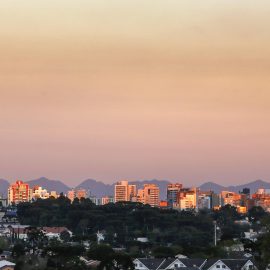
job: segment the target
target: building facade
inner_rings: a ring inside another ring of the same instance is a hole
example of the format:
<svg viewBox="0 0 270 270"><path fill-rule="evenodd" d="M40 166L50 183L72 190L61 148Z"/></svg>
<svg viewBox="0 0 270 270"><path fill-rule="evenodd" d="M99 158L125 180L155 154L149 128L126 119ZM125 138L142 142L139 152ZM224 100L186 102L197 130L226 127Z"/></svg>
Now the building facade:
<svg viewBox="0 0 270 270"><path fill-rule="evenodd" d="M8 203L9 205L13 203L17 204L23 202L28 202L32 200L32 190L27 183L22 182L24 181L18 180L8 188Z"/></svg>
<svg viewBox="0 0 270 270"><path fill-rule="evenodd" d="M168 184L167 187L167 197L168 207L172 208L175 203L177 203L177 200L178 194L183 187L183 185L178 183L174 183L176 184Z"/></svg>

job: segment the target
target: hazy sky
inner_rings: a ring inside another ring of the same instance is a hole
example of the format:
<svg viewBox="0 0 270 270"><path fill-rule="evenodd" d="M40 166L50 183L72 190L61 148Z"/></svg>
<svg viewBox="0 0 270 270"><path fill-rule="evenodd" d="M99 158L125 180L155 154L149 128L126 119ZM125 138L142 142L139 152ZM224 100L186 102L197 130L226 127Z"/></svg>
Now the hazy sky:
<svg viewBox="0 0 270 270"><path fill-rule="evenodd" d="M157 178L183 182L188 185L201 183L209 180L224 184L233 184L258 179L270 180L270 1L226 0L182 1L162 0L93 0L27 0L1 0L0 5L0 177L10 179L31 179L43 176L63 180L72 186L89 177L109 183L123 178L132 180Z"/></svg>

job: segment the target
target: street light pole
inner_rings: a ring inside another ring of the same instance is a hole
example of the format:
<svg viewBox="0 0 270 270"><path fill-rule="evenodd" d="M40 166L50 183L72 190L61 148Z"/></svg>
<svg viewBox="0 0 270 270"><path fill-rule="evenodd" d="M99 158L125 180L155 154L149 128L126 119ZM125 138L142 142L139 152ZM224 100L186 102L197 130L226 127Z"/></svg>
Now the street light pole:
<svg viewBox="0 0 270 270"><path fill-rule="evenodd" d="M217 244L217 224L215 220L214 222L214 245L216 248Z"/></svg>

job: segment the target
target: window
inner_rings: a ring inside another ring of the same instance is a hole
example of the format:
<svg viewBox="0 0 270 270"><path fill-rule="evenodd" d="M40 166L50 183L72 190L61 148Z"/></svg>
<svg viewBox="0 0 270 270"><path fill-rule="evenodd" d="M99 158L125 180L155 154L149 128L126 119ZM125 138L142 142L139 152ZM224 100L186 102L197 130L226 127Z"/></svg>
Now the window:
<svg viewBox="0 0 270 270"><path fill-rule="evenodd" d="M220 268L220 265L216 265L216 268Z"/></svg>
<svg viewBox="0 0 270 270"><path fill-rule="evenodd" d="M225 269L227 267L224 265L222 265L222 268Z"/></svg>

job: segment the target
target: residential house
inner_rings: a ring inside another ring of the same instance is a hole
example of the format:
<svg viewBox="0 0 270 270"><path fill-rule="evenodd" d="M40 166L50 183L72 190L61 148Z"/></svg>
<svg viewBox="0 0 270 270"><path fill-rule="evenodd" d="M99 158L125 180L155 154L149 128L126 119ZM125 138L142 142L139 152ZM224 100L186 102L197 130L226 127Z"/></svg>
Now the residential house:
<svg viewBox="0 0 270 270"><path fill-rule="evenodd" d="M49 238L47 239L54 239L52 238L60 239L60 237L61 233L65 231L69 233L71 238L72 236L72 232L70 231L65 227L44 227L40 228L43 233Z"/></svg>
<svg viewBox="0 0 270 270"><path fill-rule="evenodd" d="M203 265L206 261L205 259L194 259L180 258L182 259L176 258L163 259L145 258L134 259L135 270L168 270L181 268L185 268L185 270L191 270L191 268L196 269L201 269Z"/></svg>
<svg viewBox="0 0 270 270"><path fill-rule="evenodd" d="M202 269L203 270L257 270L257 267L256 267L251 259L209 259L205 264Z"/></svg>
<svg viewBox="0 0 270 270"><path fill-rule="evenodd" d="M2 251L2 253L0 255L0 260L6 260L10 258L12 254L12 252L10 251Z"/></svg>
<svg viewBox="0 0 270 270"><path fill-rule="evenodd" d="M1 260L0 263L0 270L14 270L15 266L15 264L9 261L5 260Z"/></svg>
<svg viewBox="0 0 270 270"><path fill-rule="evenodd" d="M174 258L165 259L149 258L138 258L133 261L135 266L135 270L174 270L178 269L191 270L246 270L257 270L257 268L254 264L251 259L211 259L207 260L203 259Z"/></svg>

